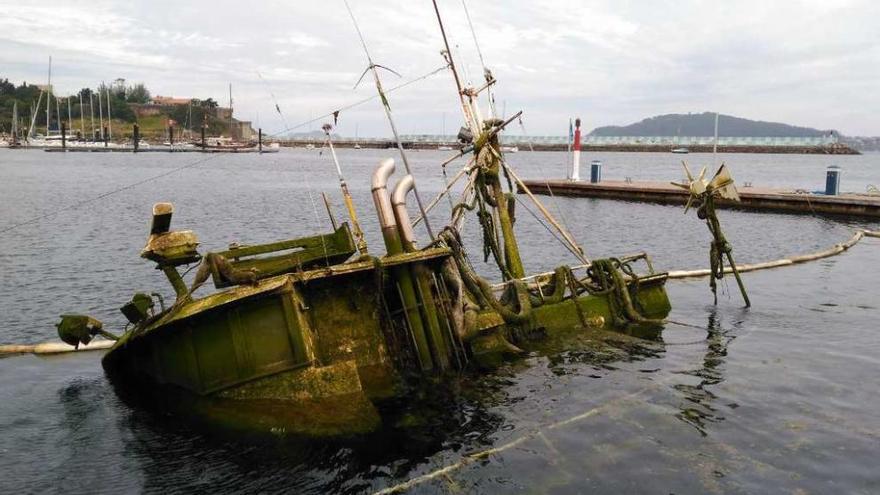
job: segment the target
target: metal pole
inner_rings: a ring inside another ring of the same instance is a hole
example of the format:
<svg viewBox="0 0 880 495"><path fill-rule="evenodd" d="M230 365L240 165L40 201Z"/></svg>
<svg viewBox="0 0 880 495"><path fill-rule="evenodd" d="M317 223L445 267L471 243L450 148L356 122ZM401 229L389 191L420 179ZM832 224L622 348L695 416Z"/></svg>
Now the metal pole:
<svg viewBox="0 0 880 495"><path fill-rule="evenodd" d="M480 129L478 129L476 119L468 102L465 97L465 93L455 65L453 55L446 35L445 30L436 0L433 0L433 4L444 43L449 65L454 77L466 124L475 136L479 133Z"/></svg>
<svg viewBox="0 0 880 495"><path fill-rule="evenodd" d="M381 99L386 116L389 123L400 154L408 175L413 175L412 171L395 123L392 114L389 102L383 89L376 65L373 62L369 53L366 43L347 0L343 0L352 20L361 42L369 64L369 69L372 72L377 91ZM421 214L425 219L425 226L432 242L435 238L419 193L415 184L413 186L413 193L415 197Z"/></svg>
<svg viewBox="0 0 880 495"><path fill-rule="evenodd" d="M352 222L352 228L356 241L357 246L362 255L368 254L367 246L364 235L359 223L351 195L341 169L332 141L330 133L332 127L329 123L322 126L326 136L328 145L330 149L332 158L336 168L346 207Z"/></svg>

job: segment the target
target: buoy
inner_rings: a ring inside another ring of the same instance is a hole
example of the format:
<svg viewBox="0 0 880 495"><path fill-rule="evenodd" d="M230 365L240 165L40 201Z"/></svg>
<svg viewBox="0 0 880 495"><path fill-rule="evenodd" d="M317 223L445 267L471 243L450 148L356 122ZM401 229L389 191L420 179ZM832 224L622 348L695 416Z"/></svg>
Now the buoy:
<svg viewBox="0 0 880 495"><path fill-rule="evenodd" d="M73 346L60 341L50 341L37 344L20 344L0 345L0 356L4 355L19 354L55 354L101 350L109 348L116 342L108 340L95 340L87 345L81 345L77 348Z"/></svg>
<svg viewBox="0 0 880 495"><path fill-rule="evenodd" d="M791 256L776 260L738 266L738 271L742 272L746 272L779 267L802 263L821 259L836 255L844 252L856 244L865 236L874 237L880 237L880 231L857 230L846 242L836 244L829 248L818 252L800 255ZM711 269L699 269L695 270L677 270L668 272L668 279L674 279L703 277L711 275ZM723 273L731 273L732 269L726 266Z"/></svg>

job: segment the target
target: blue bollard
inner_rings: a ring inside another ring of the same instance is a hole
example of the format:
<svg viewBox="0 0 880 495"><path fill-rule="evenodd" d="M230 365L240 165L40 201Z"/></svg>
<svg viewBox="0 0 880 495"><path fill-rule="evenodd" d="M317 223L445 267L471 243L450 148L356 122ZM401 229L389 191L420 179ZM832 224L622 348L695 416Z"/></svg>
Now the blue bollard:
<svg viewBox="0 0 880 495"><path fill-rule="evenodd" d="M590 183L599 183L601 180L601 176L602 162L599 160L593 160L591 163L591 176Z"/></svg>
<svg viewBox="0 0 880 495"><path fill-rule="evenodd" d="M839 195L840 180L841 168L835 165L833 165L828 167L826 174L826 180L825 195Z"/></svg>

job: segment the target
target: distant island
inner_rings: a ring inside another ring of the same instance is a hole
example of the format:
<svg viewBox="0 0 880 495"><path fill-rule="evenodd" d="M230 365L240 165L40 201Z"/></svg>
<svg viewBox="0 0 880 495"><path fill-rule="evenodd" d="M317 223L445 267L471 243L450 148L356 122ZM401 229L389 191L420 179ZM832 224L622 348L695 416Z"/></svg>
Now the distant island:
<svg viewBox="0 0 880 495"><path fill-rule="evenodd" d="M639 122L624 126L605 126L594 129L589 135L594 136L631 136L636 137L659 136L686 136L709 137L714 135L715 113L703 112L704 113L668 114L647 118ZM832 133L837 135L837 131L794 126L782 123L752 120L728 115L719 114L719 136L728 137L822 137Z"/></svg>

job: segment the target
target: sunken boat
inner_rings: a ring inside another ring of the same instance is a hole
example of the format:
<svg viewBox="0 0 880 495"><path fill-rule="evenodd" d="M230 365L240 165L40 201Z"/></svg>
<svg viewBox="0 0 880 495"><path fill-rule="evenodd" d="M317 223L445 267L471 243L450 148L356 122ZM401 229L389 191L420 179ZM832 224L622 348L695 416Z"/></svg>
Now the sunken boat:
<svg viewBox="0 0 880 495"><path fill-rule="evenodd" d="M101 361L117 389L172 408L183 407L221 422L264 430L322 434L351 433L373 429L380 421L375 402L404 395L427 378L466 368L481 369L528 349L529 342L550 333L592 328L617 329L658 323L671 309L665 290L666 273L655 273L646 253L558 268L554 272L525 276L516 243L510 192L502 192L497 140L489 140L477 154L490 159L473 167L472 203L500 219L502 236L490 251L499 252L504 280L492 285L474 272L455 225L469 205L456 210L456 217L428 246L416 247L406 201L413 184L412 175L403 175L391 192L386 185L396 170L391 158L378 164L372 178L372 192L385 244L385 255L372 256L346 221L325 234L251 246L235 245L225 251L201 255L194 232L170 230L173 206L163 202L154 207L150 236L140 256L156 263L176 292L176 300L165 308L161 299L139 292L121 309L131 324ZM68 343L86 342L101 324L67 315L59 328ZM200 263L192 284L188 287L178 270L195 262ZM197 289L210 281L219 291L197 298Z"/></svg>
<svg viewBox="0 0 880 495"><path fill-rule="evenodd" d="M167 305L152 293L137 293L121 309L129 323L101 362L119 395L155 407L190 413L236 428L315 435L353 434L378 428L382 401L408 399L414 390L465 370L482 370L524 353L535 340L561 332L659 327L671 308L665 291L666 273L655 272L647 253L591 260L534 195L527 195L578 262L547 273L525 274L516 235L514 183L529 192L504 157L499 135L514 119L483 118L476 100L496 83L489 70L481 88L463 88L446 44L446 60L455 77L465 123L459 134L463 147L442 166L467 156L467 162L443 192L423 208L399 138L398 147L406 170L400 172L390 157L377 164L371 178L372 197L384 244L384 254L368 248L326 125L327 140L336 166L349 218L338 224L332 217L326 233L260 245L232 245L223 252L201 253L195 232L171 230L173 206L165 202L154 206L148 241L140 254L165 274L177 297ZM474 270L459 232L464 220L475 218L482 230L484 258L496 264L502 279L491 284ZM60 338L74 346L98 335L116 338L97 321L82 315L65 315L58 327ZM427 214L462 177L467 181L442 230L432 231ZM395 136L397 131L374 63L370 62L377 89ZM413 226L421 220L430 239L419 247ZM199 263L190 284L184 280L181 268ZM420 216L413 222L407 200L415 197ZM198 290L211 282L217 291L199 296Z"/></svg>

